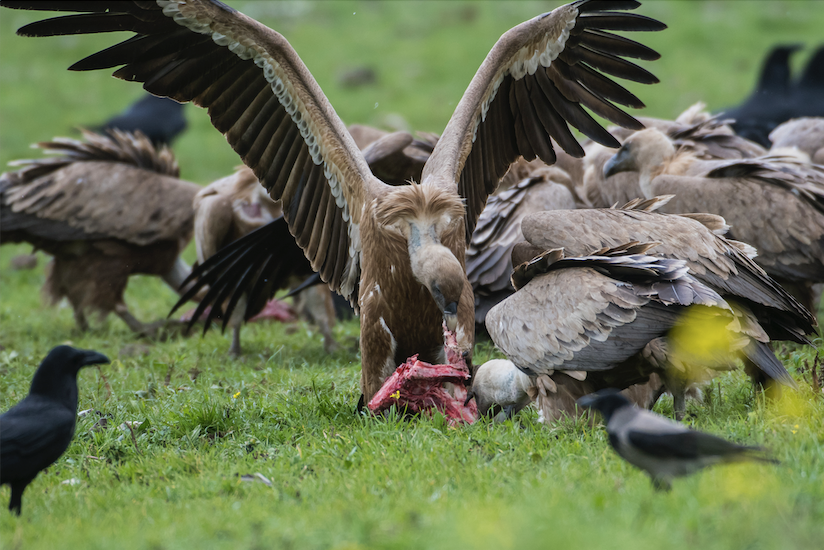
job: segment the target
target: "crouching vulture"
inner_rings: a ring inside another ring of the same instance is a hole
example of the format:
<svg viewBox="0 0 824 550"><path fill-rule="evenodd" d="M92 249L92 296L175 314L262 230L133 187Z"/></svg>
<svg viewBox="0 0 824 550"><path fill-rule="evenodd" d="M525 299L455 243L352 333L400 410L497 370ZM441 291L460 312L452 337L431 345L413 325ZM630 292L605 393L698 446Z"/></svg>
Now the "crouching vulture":
<svg viewBox="0 0 824 550"><path fill-rule="evenodd" d="M88 329L87 310L94 310L104 317L113 310L134 332L151 335L159 326L142 324L130 313L122 297L131 274L158 275L176 291L191 270L179 256L191 238L193 219L192 201L200 186L180 180L177 162L168 148L155 149L145 136L112 130L110 137L84 131L85 141L62 139L37 144L41 148L58 156L12 163L23 168L0 175L0 237L3 242L27 242L54 256L44 288L44 294L55 303L65 296L71 304L78 327L82 330Z"/></svg>
<svg viewBox="0 0 824 550"><path fill-rule="evenodd" d="M726 353L717 361L712 358L698 358L696 366L673 354L668 337L671 328L681 321L684 309L693 302L714 308L694 309L694 317L683 317L729 333L729 352L740 351L747 371L756 382L774 380L793 387L794 381L767 345L771 339L808 343L816 328L816 319L749 258L753 248L718 235L728 228L721 217L707 214L669 215L653 211L671 197L634 202L622 208L538 212L526 217L521 224L526 241L514 246L513 263L520 266L513 274L513 285L523 288L493 308L487 316L486 326L493 341L519 368L533 375L555 376L567 371L586 371L586 385L580 385L580 395L606 387L622 388L644 381L649 372L660 372L675 397L676 416L684 416L684 390L690 382L730 365ZM650 277L639 287L635 286L634 272L649 263ZM560 261L566 257L618 257L614 260ZM654 247L643 247L643 258L636 258L636 242L659 243ZM677 263L652 264L649 256L659 256ZM616 249L610 254L592 252L601 249ZM588 270L571 268L593 262ZM662 286L678 291L662 293ZM659 264L668 267L658 276Z"/></svg>
<svg viewBox="0 0 824 550"><path fill-rule="evenodd" d="M50 9L81 13L30 23L17 31L24 36L48 36L132 30L135 36L73 64L73 71L119 67L114 76L143 83L148 92L208 108L212 122L276 200L282 200L288 228L320 277L361 311L362 392L368 401L397 366L416 353L422 362L441 363L445 360L443 323L456 332L459 348L471 354L474 322L472 291L464 271L464 250L488 197L516 158L555 160L550 138L575 157L584 153L566 124L570 123L591 139L615 148L619 143L582 108L586 108L618 125L639 129L642 125L613 104L641 107L642 102L603 73L643 83L658 81L649 72L622 58L656 59L660 56L650 48L607 31L656 31L666 27L658 21L628 12L641 4L635 1L579 0L518 25L502 35L476 73L424 167L420 184L390 186L373 175L364 157L307 68L283 36L220 2L205 0L102 2L69 1L47 4ZM3 0L0 5L20 9L42 9L40 2Z"/></svg>
<svg viewBox="0 0 824 550"><path fill-rule="evenodd" d="M818 309L813 299L812 284L824 282L824 168L789 157L769 156L731 160L700 160L688 150L676 147L668 136L653 128L632 134L603 168L606 176L630 170L639 172L639 186L645 197L672 194L676 197L661 210L671 213L708 212L722 216L730 224L729 236L754 246L758 252L756 260L766 272L794 294L810 310Z"/></svg>
<svg viewBox="0 0 824 550"><path fill-rule="evenodd" d="M281 218L281 205L271 199L248 167L242 166L233 174L216 181L199 191L194 200L195 217L194 222L198 263L202 265L224 247L254 230ZM310 265L284 227L282 242L289 250L279 250L279 259L284 263L289 262L289 270L283 272L282 282L265 285L265 292L253 298L252 308L246 308L248 301L248 292L237 302L240 307L234 315L232 311L223 311L224 318L234 331L229 352L232 356L241 356L240 329L243 321L259 313L264 307L270 295L282 286L295 285L312 272ZM323 337L325 350L329 353L338 348L332 332L335 321L335 312L331 294L327 288L314 286L305 289L296 295L296 309L305 317L317 324ZM204 285L203 281L193 285L187 297ZM198 309L203 310L206 305L214 305L204 300ZM181 298L176 307L187 301ZM200 317L194 315L192 323Z"/></svg>

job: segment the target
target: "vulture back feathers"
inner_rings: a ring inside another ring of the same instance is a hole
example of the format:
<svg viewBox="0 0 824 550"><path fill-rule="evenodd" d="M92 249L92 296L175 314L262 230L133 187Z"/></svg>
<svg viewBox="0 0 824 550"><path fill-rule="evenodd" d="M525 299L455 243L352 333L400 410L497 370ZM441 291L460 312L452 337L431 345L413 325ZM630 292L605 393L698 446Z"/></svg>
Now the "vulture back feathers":
<svg viewBox="0 0 824 550"><path fill-rule="evenodd" d="M38 144L41 149L60 155L36 160L17 161L18 170L0 175L0 230L3 242L28 242L55 257L44 290L54 302L66 295L74 309L77 321L81 328L87 327L84 313L89 307L104 315L115 310L133 330L142 330L141 326L129 313L122 299L129 275L139 273L162 276L175 290L189 271L178 257L192 236L193 213L191 203L200 186L177 179L178 165L168 149L156 150L145 136L114 131L111 137L84 132L84 142L64 138Z"/></svg>

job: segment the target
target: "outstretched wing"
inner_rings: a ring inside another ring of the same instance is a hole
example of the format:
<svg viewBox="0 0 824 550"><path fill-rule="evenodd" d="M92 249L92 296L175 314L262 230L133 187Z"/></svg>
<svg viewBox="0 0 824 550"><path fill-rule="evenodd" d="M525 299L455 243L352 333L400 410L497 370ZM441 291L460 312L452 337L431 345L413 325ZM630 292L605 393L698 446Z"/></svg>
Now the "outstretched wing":
<svg viewBox="0 0 824 550"><path fill-rule="evenodd" d="M618 143L583 107L610 121L628 128L639 129L643 126L612 103L637 108L644 106L640 99L601 73L643 83L658 82L652 74L621 57L654 60L660 56L650 48L607 31L651 31L665 29L662 23L640 15L608 10L632 10L641 4L635 1L579 0L521 24L502 35L478 70L456 109L423 172L423 181L456 190L466 201L466 237L468 242L487 199L511 165L520 155L529 160L539 157L550 165L556 160L550 137L573 157L583 157L584 151L569 129L570 124L595 141L610 147L620 147Z"/></svg>
<svg viewBox="0 0 824 550"><path fill-rule="evenodd" d="M180 287L188 289L171 310L170 315L194 296L203 288L209 286L209 291L199 304L189 323L189 327L199 320L207 307L211 307L204 328L204 334L216 318L222 317L224 330L233 312L245 293L246 298L243 319L247 321L261 311L267 302L279 290L287 287L294 278L303 279L313 273L309 264L295 245L282 216L224 247L195 268ZM191 287L186 286L193 280Z"/></svg>
<svg viewBox="0 0 824 550"><path fill-rule="evenodd" d="M81 12L77 14L39 21L21 28L17 33L29 36L48 36L132 30L137 35L73 64L72 71L120 67L113 75L126 80L143 82L147 92L208 108L212 122L276 200L282 200L290 232L323 279L346 296L351 295L360 276L359 258L360 250L359 224L364 203L389 188L371 175L367 163L307 68L287 41L276 32L216 0L87 2L70 0L61 2L3 1L0 5L11 8Z"/></svg>

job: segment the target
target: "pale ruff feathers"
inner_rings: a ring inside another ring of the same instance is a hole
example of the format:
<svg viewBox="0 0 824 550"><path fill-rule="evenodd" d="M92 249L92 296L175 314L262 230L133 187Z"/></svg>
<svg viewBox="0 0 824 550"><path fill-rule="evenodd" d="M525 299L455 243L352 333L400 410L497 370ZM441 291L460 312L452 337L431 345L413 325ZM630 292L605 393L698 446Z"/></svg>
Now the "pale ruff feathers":
<svg viewBox="0 0 824 550"><path fill-rule="evenodd" d="M347 223L350 243L348 252L349 256L341 289L344 295L350 295L354 288L354 282L361 245L358 224L350 223L349 208L342 191L343 174L339 167L329 160L325 150L316 138L318 131L311 119L303 117L303 113L308 111L290 81L282 79L284 72L278 63L266 51L260 52L251 40L247 40L243 43L232 40L229 36L212 30L210 22L200 22L195 18L185 16L180 10L180 6L185 5L186 1L164 0L156 0L165 15L172 18L176 23L198 34L211 34L213 40L217 45L226 47L242 60L253 59L255 64L263 70L273 92L298 128L301 136L308 147L310 156L315 164L324 166L324 175L327 180L336 204L342 211L343 222Z"/></svg>
<svg viewBox="0 0 824 550"><path fill-rule="evenodd" d="M547 69L563 50L571 30L574 28L578 14L576 9L556 40L551 40L546 34L536 45L528 45L520 49L514 56L511 62L496 78L489 96L484 101L481 108L481 116L475 118L472 141L475 142L477 135L477 129L481 122L485 120L490 105L495 98L500 86L507 74L511 75L515 80L519 80L528 74L534 75L539 65Z"/></svg>

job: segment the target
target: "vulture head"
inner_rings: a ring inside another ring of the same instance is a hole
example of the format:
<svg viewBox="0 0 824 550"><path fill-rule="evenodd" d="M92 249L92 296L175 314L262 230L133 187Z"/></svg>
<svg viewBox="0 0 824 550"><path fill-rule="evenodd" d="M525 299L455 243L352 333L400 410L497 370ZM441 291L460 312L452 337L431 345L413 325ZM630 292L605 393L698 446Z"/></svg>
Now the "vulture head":
<svg viewBox="0 0 824 550"><path fill-rule="evenodd" d="M449 330L454 331L457 325L458 304L467 279L463 265L445 244L463 238L463 222L464 206L459 198L434 186L413 184L396 188L378 204L376 219L392 235L404 241L408 250L411 269L414 278L429 291Z"/></svg>
<svg viewBox="0 0 824 550"><path fill-rule="evenodd" d="M670 139L662 132L655 128L648 128L631 135L623 144L616 154L611 157L604 166L604 176L609 177L621 172L632 171L645 172L661 165L675 154L675 149Z"/></svg>

